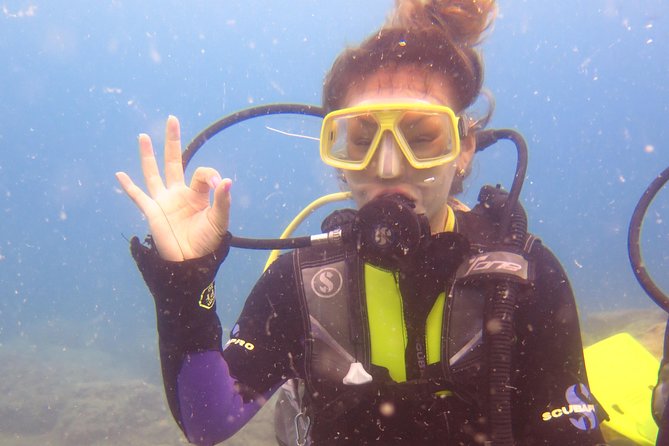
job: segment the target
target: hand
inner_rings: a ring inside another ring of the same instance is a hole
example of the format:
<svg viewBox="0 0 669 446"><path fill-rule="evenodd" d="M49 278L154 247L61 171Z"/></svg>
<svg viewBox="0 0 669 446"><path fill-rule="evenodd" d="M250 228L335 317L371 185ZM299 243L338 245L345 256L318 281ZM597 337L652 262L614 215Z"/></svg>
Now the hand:
<svg viewBox="0 0 669 446"><path fill-rule="evenodd" d="M165 184L161 178L150 137L144 133L139 135L139 147L142 170L149 196L136 185L125 172L116 173L117 179L124 190L147 218L150 230L160 255L165 260L177 261L201 257L215 251L219 246L228 229L229 223L230 195L231 179L222 179L214 168L199 167L194 174L189 188L185 183L182 163L180 133L180 126L176 117L170 116L167 120L164 154L165 158ZM209 204L210 190L214 190L213 206Z"/></svg>

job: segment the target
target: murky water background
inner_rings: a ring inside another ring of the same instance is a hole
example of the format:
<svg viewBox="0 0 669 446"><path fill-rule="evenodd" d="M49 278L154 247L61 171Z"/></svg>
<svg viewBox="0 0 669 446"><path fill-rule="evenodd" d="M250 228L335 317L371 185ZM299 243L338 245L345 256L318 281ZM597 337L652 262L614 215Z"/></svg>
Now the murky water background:
<svg viewBox="0 0 669 446"><path fill-rule="evenodd" d="M179 115L185 140L225 114L253 105L274 102L319 102L322 77L339 51L376 29L391 6L391 0L322 2L314 0L276 1L85 1L53 2L9 0L0 5L0 193L0 376L0 444L181 444L180 435L165 408L158 365L152 302L128 253L127 238L147 232L142 217L117 186L112 173L122 169L141 179L136 146L136 134L148 131L160 145L166 115ZM484 47L488 86L498 102L492 126L515 128L523 132L530 146L531 159L522 199L530 217L530 226L556 253L568 271L578 299L586 338L593 341L621 329L633 332L658 354L662 319L633 278L626 255L627 227L634 205L654 176L669 165L667 122L669 115L669 5L659 0L579 2L575 0L554 3L502 0L494 32ZM318 120L283 116L241 125L212 139L195 158L192 165L211 164L235 180L232 232L249 236L276 236L305 203L339 187L330 171L319 162L315 143L269 131L267 127L317 136ZM219 312L226 327L233 323L262 266L265 254L233 251L219 274ZM669 290L668 265L667 194L663 191L649 211L642 238L646 263L660 284ZM515 160L511 146L499 145L480 155L463 199L473 206L480 185L488 183L510 184ZM257 439L235 438L241 444L270 442L273 437L263 421L247 430ZM315 217L302 231L316 233L320 221Z"/></svg>

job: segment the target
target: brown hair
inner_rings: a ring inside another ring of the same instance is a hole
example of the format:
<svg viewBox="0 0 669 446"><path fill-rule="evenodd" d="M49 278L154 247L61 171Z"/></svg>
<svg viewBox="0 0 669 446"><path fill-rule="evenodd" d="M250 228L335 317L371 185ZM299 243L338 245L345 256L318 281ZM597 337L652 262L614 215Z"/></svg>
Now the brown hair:
<svg viewBox="0 0 669 446"><path fill-rule="evenodd" d="M357 46L348 48L339 55L325 79L323 90L323 106L327 112L342 108L350 89L363 83L367 77L382 69L394 69L404 66L415 66L429 73L436 73L445 76L452 84L459 112L471 105L480 93L483 80L483 69L480 53L474 48L482 41L484 32L490 27L495 15L495 0L396 0L396 6L384 26Z"/></svg>

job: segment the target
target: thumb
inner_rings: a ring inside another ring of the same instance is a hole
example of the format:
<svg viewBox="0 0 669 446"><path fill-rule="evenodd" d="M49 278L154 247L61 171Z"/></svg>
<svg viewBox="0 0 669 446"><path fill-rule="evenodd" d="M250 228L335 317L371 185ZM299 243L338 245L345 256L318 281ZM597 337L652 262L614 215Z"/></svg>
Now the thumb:
<svg viewBox="0 0 669 446"><path fill-rule="evenodd" d="M229 229L229 215L231 200L230 187L231 189L232 182L229 178L225 178L217 184L214 191L213 204L208 213L208 220L219 236L223 237Z"/></svg>

